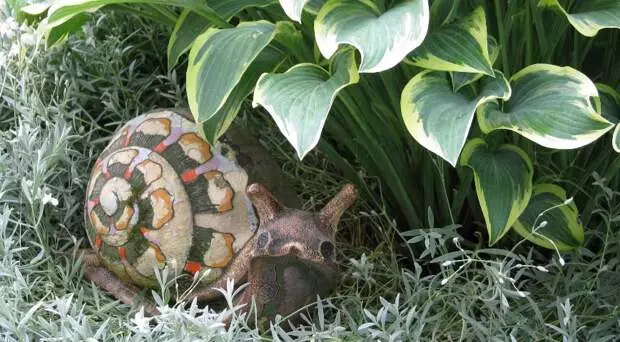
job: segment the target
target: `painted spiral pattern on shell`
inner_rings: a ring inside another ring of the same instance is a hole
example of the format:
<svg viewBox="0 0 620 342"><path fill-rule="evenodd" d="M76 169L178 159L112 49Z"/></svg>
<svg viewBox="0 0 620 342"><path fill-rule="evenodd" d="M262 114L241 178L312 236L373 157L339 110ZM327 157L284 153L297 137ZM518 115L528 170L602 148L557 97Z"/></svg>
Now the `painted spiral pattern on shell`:
<svg viewBox="0 0 620 342"><path fill-rule="evenodd" d="M237 164L233 150L227 144L219 143L212 148L197 135L189 113L167 110L141 115L130 121L120 129L98 159L92 171L86 197L85 217L88 236L91 244L108 268L121 278L142 286L157 287L153 266L161 268L167 265L177 272L182 270L193 274L205 269L212 269L207 281L214 281L254 232L258 223L251 203L244 192L248 181L247 172Z"/></svg>

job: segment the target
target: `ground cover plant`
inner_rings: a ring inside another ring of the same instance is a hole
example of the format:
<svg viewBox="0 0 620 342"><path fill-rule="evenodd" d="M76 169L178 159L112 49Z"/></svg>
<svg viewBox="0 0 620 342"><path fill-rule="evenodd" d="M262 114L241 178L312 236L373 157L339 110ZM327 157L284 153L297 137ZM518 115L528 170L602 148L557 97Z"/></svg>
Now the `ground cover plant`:
<svg viewBox="0 0 620 342"><path fill-rule="evenodd" d="M359 177L367 185L365 197L340 230L340 259L346 271L337 294L308 308L308 322L285 333L286 324L275 322L266 332L248 328L243 317L236 318L229 332L220 327L223 314L193 308L171 307L150 326L140 313L113 300L80 279L80 262L64 255L85 243L81 210L87 171L114 128L142 111L158 107L187 105L184 56L176 70L165 51L175 32L156 11L149 12L163 23L126 14L133 7L122 7L83 17L79 32L57 47L45 50L43 34L10 18L20 16L15 7L3 7L1 68L0 203L1 264L0 273L0 331L7 339L114 339L159 340L200 338L237 339L268 339L493 340L614 340L620 328L616 284L620 277L618 273L618 160L607 135L582 149L565 152L542 148L515 134L499 131L484 137L492 143L515 145L530 159L537 183L560 185L567 195L553 186L532 186L531 199L547 194L561 195L560 216L536 217L547 205L518 219L524 229L572 216L579 209L583 230L583 246L570 253L542 249L511 233L491 248L483 237L485 214L477 203L474 176L466 167L454 168L416 143L400 120L400 94L410 79L428 77L424 84L439 85L444 81L417 67L405 65L378 75L360 75L358 83L339 91L325 125L327 133L316 151L309 152L301 163L268 114L240 102L240 121L262 132L263 141L280 160L309 208L324 202L344 180ZM536 61L571 66L608 85L598 88L599 94L611 94L618 87L617 58L613 56L618 39L616 30L604 29L593 39L582 37L562 12L541 11L535 2L520 2L526 8L495 2L484 7L488 24L501 47L495 66L507 78ZM437 0L429 10L449 16L474 13L479 2L463 2L463 9ZM275 7L246 9L240 16L245 20L267 19L274 23ZM281 65L281 72L319 51L309 51L309 56L290 56ZM536 36L539 24L548 25L559 38ZM397 164L392 173L383 171L386 160L374 160L380 152ZM595 109L613 105L614 95L591 103ZM164 299L175 296L174 289L163 289L156 295ZM370 128L384 127L392 133L380 135ZM415 217L401 205L409 198ZM469 138L483 137L475 124ZM480 90L486 75L471 82ZM452 73L449 82L468 75ZM545 39L556 44L553 49L540 42ZM275 18L287 20L283 12ZM566 197L575 198L563 206Z"/></svg>

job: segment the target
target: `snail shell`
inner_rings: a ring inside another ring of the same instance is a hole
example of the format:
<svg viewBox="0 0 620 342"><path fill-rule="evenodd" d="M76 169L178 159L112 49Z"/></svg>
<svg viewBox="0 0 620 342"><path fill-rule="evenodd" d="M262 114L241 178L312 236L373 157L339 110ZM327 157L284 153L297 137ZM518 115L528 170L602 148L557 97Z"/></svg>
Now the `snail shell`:
<svg viewBox="0 0 620 342"><path fill-rule="evenodd" d="M91 244L106 266L120 278L147 287L158 287L154 272L155 268L171 267L174 275L184 271L194 274L199 271L211 269L207 281L214 281L256 230L258 221L251 203L245 192L249 175L237 162L234 151L227 144L217 143L213 148L197 135L196 128L189 113L173 110L160 110L136 117L119 129L94 166L86 194L85 217L87 232Z"/></svg>

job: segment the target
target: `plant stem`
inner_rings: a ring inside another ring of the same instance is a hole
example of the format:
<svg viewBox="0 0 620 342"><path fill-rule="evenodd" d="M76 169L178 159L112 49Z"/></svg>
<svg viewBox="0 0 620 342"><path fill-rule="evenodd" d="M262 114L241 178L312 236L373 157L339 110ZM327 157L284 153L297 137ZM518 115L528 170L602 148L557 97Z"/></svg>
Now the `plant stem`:
<svg viewBox="0 0 620 342"><path fill-rule="evenodd" d="M506 77L510 77L510 72L508 58L507 42L507 38L505 33L504 20L504 14L502 10L501 3L504 1L498 0L494 0L497 21L499 40L502 58L502 71Z"/></svg>
<svg viewBox="0 0 620 342"><path fill-rule="evenodd" d="M527 3L528 9L526 10L525 35L525 45L526 49L525 54L525 66L528 66L532 64L532 48L533 50L532 43L532 15L529 9L530 3Z"/></svg>

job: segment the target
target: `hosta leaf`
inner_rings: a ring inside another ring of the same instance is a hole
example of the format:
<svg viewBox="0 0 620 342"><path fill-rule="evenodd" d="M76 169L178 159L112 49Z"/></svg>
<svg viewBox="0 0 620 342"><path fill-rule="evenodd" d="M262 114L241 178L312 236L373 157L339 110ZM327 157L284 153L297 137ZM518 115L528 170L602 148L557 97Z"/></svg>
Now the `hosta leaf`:
<svg viewBox="0 0 620 342"><path fill-rule="evenodd" d="M198 14L189 10L184 10L178 18L174 29L168 42L167 52L168 62L168 69L172 69L176 64L181 56L190 48L195 39L209 27L210 23L204 19Z"/></svg>
<svg viewBox="0 0 620 342"><path fill-rule="evenodd" d="M519 147L512 145L504 145L494 150L483 140L478 137L469 141L464 148L461 158L461 165L470 167L473 171L476 191L485 220L489 237L489 244L493 245L506 233L525 209L531 196L533 171L532 163L529 157Z"/></svg>
<svg viewBox="0 0 620 342"><path fill-rule="evenodd" d="M66 40L70 34L79 31L83 25L88 19L88 15L81 13L72 17L68 20L57 26L50 28L46 29L46 42L47 46L52 46L57 43L60 43ZM46 19L44 19L42 23L43 27L46 27Z"/></svg>
<svg viewBox="0 0 620 342"><path fill-rule="evenodd" d="M467 16L452 24L442 26L430 34L428 38L414 51L408 57L406 61L420 67L436 70L481 73L493 76L493 70L488 50L486 20L484 10L479 6Z"/></svg>
<svg viewBox="0 0 620 342"><path fill-rule="evenodd" d="M209 6L223 18L228 19L235 15L239 12L247 8L252 7L264 7L276 3L277 0L208 0L207 2Z"/></svg>
<svg viewBox="0 0 620 342"><path fill-rule="evenodd" d="M304 10L314 15L317 15L321 8L326 2L328 0L308 0L304 8Z"/></svg>
<svg viewBox="0 0 620 342"><path fill-rule="evenodd" d="M301 23L301 17L304 9L310 13L317 14L321 7L327 0L279 0L281 6L284 11L288 17L297 22Z"/></svg>
<svg viewBox="0 0 620 342"><path fill-rule="evenodd" d="M47 28L51 29L69 20L73 17L81 13L88 12L93 12L106 5L121 4L138 4L161 5L171 5L189 9L199 14L208 20L220 26L229 27L230 25L214 11L211 7L207 6L205 2L200 0L61 0L54 3L49 10Z"/></svg>
<svg viewBox="0 0 620 342"><path fill-rule="evenodd" d="M21 23L25 21L29 24L37 23L41 21L47 13L48 10L51 5L49 2L43 2L37 3L29 4L19 7L15 14L15 19Z"/></svg>
<svg viewBox="0 0 620 342"><path fill-rule="evenodd" d="M496 78L485 76L481 82L479 96L473 96L469 88L459 92L453 92L448 73L444 72L427 70L419 73L407 83L401 95L401 113L407 128L413 137L423 146L455 166L468 134L476 109L480 104L493 99L510 97L510 88L507 81L501 72L496 71Z"/></svg>
<svg viewBox="0 0 620 342"><path fill-rule="evenodd" d="M567 18L573 27L583 35L591 37L596 35L598 31L604 28L620 28L620 1L616 0L593 0L577 1L569 14L557 0L541 0L539 5L546 6L554 6L560 10Z"/></svg>
<svg viewBox="0 0 620 342"><path fill-rule="evenodd" d="M186 9L181 13L176 22L175 27L168 42L167 54L168 58L168 68L171 69L175 66L181 56L188 50L195 39L209 27L214 26L211 22L204 20L203 16L193 11ZM248 7L259 7L266 6L276 1L274 0L216 0L208 2L212 9L219 14L222 18L229 19L238 12Z"/></svg>
<svg viewBox="0 0 620 342"><path fill-rule="evenodd" d="M444 25L449 23L455 16L458 12L461 0L436 0L431 2L430 13L431 17L430 24L433 29Z"/></svg>
<svg viewBox="0 0 620 342"><path fill-rule="evenodd" d="M190 51L186 83L189 106L198 123L208 120L216 114L226 102L229 96L241 79L246 70L263 49L271 42L278 30L278 25L266 21L243 22L234 28L224 29L210 28L195 40Z"/></svg>
<svg viewBox="0 0 620 342"><path fill-rule="evenodd" d="M560 250L564 251L576 248L582 245L584 240L584 234L583 227L579 220L579 214L574 202L563 204L567 199L566 192L561 187L551 184L539 184L534 186L531 198L525 210L514 224L514 229L522 236L532 242L546 248L554 248L553 243ZM533 234L532 231L536 225L537 228ZM541 225L542 222L546 222L546 225Z"/></svg>
<svg viewBox="0 0 620 342"><path fill-rule="evenodd" d="M296 150L300 160L318 143L324 124L334 99L339 91L346 86L357 82L359 78L356 66L354 51L346 50L334 56L329 72L316 65L307 63L295 65L284 73L280 74L263 74L258 81L254 92L253 107L261 105L269 112L281 131Z"/></svg>
<svg viewBox="0 0 620 342"><path fill-rule="evenodd" d="M569 67L561 67L545 64L534 64L523 69L511 77L512 97L505 102L502 111L497 103L487 103L478 108L478 121L483 132L487 133L496 129L505 129L512 130L543 146L558 149L569 149L581 147L597 139L611 128L612 124L596 112L590 101L590 97L599 96L595 86L585 75Z"/></svg>
<svg viewBox="0 0 620 342"><path fill-rule="evenodd" d="M620 122L618 125L617 123L612 136L612 145L614 149L616 152L620 153Z"/></svg>
<svg viewBox="0 0 620 342"><path fill-rule="evenodd" d="M198 126L202 135L209 143L214 144L221 135L224 134L238 113L244 101L253 90L256 83L261 74L265 72L271 72L286 57L278 50L267 46L255 59L245 72L238 84L230 94L222 107L209 119L203 122Z"/></svg>
<svg viewBox="0 0 620 342"><path fill-rule="evenodd" d="M310 0L279 0L281 6L284 11L288 17L297 22L301 22L301 17L305 4Z"/></svg>
<svg viewBox="0 0 620 342"><path fill-rule="evenodd" d="M452 86L454 93L460 89L465 86L474 82L481 78L485 74L479 73L457 72L449 72L452 80ZM492 65L494 64L498 56L499 52L499 47L497 41L491 36L487 36L487 41L488 51Z"/></svg>
<svg viewBox="0 0 620 342"><path fill-rule="evenodd" d="M620 94L610 87L603 84L597 83L596 86L599 93L601 105L601 115L616 125L612 137L612 145L615 151L620 152Z"/></svg>
<svg viewBox="0 0 620 342"><path fill-rule="evenodd" d="M358 72L378 72L386 70L396 65L409 53L419 46L426 36L429 22L428 0L415 0L403 2L382 14L372 0L331 0L322 6L315 21L315 34L318 47L322 55L326 58L330 58L337 50L340 44L351 44L361 53L361 62Z"/></svg>
<svg viewBox="0 0 620 342"><path fill-rule="evenodd" d="M601 105L601 110L600 112L603 117L613 123L618 123L620 120L620 94L610 87L604 84L599 83L595 84L599 94Z"/></svg>

